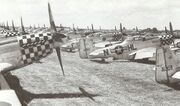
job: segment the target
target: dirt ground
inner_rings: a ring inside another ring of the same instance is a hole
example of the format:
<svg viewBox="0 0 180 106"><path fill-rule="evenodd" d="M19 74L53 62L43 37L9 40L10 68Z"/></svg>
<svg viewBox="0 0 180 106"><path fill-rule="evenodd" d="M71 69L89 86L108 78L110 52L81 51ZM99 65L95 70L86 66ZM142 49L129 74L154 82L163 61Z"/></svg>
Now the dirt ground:
<svg viewBox="0 0 180 106"><path fill-rule="evenodd" d="M92 61L80 58L78 53L72 53L62 52L63 62L65 73L65 78L62 74L60 66L55 52L46 58L41 60L41 63L34 63L28 66L12 71L11 73L16 76L19 80L24 93L28 99L26 102L29 106L101 106L130 106L128 105L137 106L159 106L180 105L180 86L172 87L165 85L156 83L154 77L154 73L153 69L154 65L150 64L146 64L134 62L130 62L121 60L112 61L112 59L108 59L106 63L101 63L97 61Z"/></svg>

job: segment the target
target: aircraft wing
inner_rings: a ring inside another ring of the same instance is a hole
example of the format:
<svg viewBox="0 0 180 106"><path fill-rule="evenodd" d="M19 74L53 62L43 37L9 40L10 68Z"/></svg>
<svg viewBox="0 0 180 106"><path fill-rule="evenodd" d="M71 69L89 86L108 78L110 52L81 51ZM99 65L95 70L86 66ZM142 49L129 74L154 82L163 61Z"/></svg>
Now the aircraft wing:
<svg viewBox="0 0 180 106"><path fill-rule="evenodd" d="M9 89L7 90L0 90L0 106L23 106L19 103L21 102L19 101L17 96L14 90Z"/></svg>
<svg viewBox="0 0 180 106"><path fill-rule="evenodd" d="M173 78L180 79L180 71L179 71L175 73L172 77Z"/></svg>
<svg viewBox="0 0 180 106"><path fill-rule="evenodd" d="M10 88L4 77L3 77L2 73L1 73L2 71L9 70L13 68L13 65L8 63L0 63L0 91L1 89L10 89ZM0 99L0 100L2 100ZM0 97L1 98L1 97ZM1 106L1 105L0 106Z"/></svg>
<svg viewBox="0 0 180 106"><path fill-rule="evenodd" d="M0 63L0 72L7 70L9 70L13 68L14 66L12 64L8 63Z"/></svg>
<svg viewBox="0 0 180 106"><path fill-rule="evenodd" d="M139 59L150 58L154 57L156 52L156 48L154 47L148 47L150 48L146 48L135 51L129 54L129 56L131 56L135 55L134 59ZM179 50L180 50L180 48L176 48L172 47L174 48L169 48L174 52L175 52Z"/></svg>
<svg viewBox="0 0 180 106"><path fill-rule="evenodd" d="M176 47L171 47L170 49L175 52L179 50L180 50L180 48Z"/></svg>
<svg viewBox="0 0 180 106"><path fill-rule="evenodd" d="M129 54L131 56L135 55L134 59L140 59L149 58L153 57L156 52L156 48L152 47L148 48L146 48L135 51Z"/></svg>
<svg viewBox="0 0 180 106"><path fill-rule="evenodd" d="M1 72L5 70L8 70L13 68L13 65L8 63L0 63L0 106L22 106L19 100L18 99L18 98L14 90L10 89L10 88L7 82Z"/></svg>

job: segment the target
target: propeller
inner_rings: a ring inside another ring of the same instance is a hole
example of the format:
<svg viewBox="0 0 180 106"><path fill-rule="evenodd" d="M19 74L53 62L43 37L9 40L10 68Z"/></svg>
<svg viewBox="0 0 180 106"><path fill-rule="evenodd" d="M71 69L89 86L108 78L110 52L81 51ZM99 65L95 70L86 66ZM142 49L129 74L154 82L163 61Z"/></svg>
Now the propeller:
<svg viewBox="0 0 180 106"><path fill-rule="evenodd" d="M14 33L15 31L14 21L12 19L12 27Z"/></svg>
<svg viewBox="0 0 180 106"><path fill-rule="evenodd" d="M51 29L52 35L53 33L54 47L55 49L57 54L60 65L62 70L63 76L65 76L63 67L62 63L61 54L59 42L63 41L61 39L65 37L65 35L63 34L58 33L56 29L55 23L53 18L51 10L50 3L48 3L48 7L49 19Z"/></svg>
<svg viewBox="0 0 180 106"><path fill-rule="evenodd" d="M7 25L6 29L9 30L9 27L8 22L7 20Z"/></svg>
<svg viewBox="0 0 180 106"><path fill-rule="evenodd" d="M57 53L58 59L62 70L63 76L65 76L63 67L62 62L61 56L60 47L56 47L58 48L55 48Z"/></svg>
<svg viewBox="0 0 180 106"><path fill-rule="evenodd" d="M91 25L93 34L94 33L95 33L94 29L94 25L92 23Z"/></svg>
<svg viewBox="0 0 180 106"><path fill-rule="evenodd" d="M115 31L117 31L116 25L115 27Z"/></svg>
<svg viewBox="0 0 180 106"><path fill-rule="evenodd" d="M122 24L121 22L120 25L120 32L123 33Z"/></svg>
<svg viewBox="0 0 180 106"><path fill-rule="evenodd" d="M174 47L175 47L174 36L174 34L172 24L173 23L169 22L170 33L172 36L173 42L172 42Z"/></svg>
<svg viewBox="0 0 180 106"><path fill-rule="evenodd" d="M21 23L22 33L25 33L25 30L23 25L22 16L21 19Z"/></svg>
<svg viewBox="0 0 180 106"><path fill-rule="evenodd" d="M139 30L137 26L136 27L136 33L139 33Z"/></svg>
<svg viewBox="0 0 180 106"><path fill-rule="evenodd" d="M22 33L21 31L22 35L28 34L25 30L23 23L22 16L21 18L21 25Z"/></svg>
<svg viewBox="0 0 180 106"><path fill-rule="evenodd" d="M166 25L165 28L165 33L168 34L168 31Z"/></svg>

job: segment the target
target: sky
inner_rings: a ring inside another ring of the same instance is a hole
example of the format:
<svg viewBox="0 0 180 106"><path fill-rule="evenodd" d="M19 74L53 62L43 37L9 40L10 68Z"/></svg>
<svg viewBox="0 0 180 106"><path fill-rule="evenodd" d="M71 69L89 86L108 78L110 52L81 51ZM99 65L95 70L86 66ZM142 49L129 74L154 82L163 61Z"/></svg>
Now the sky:
<svg viewBox="0 0 180 106"><path fill-rule="evenodd" d="M156 27L159 29L164 29L165 25L166 27L170 21L172 22L174 29L180 29L180 0L0 0L0 22L6 22L8 21L11 26L11 20L14 20L14 24L19 27L20 23L20 18L22 15L24 26L32 26L37 25L35 26L46 24L46 26L49 26L49 23L47 7L47 3L50 2L52 10L53 15L56 25L61 25L68 26L72 27L72 24L81 28L85 28L90 25L94 23L94 28L98 29L100 25L104 29L110 28L113 29L116 25L118 29L120 21L125 28L131 29L137 26L141 29L151 27L149 28Z"/></svg>

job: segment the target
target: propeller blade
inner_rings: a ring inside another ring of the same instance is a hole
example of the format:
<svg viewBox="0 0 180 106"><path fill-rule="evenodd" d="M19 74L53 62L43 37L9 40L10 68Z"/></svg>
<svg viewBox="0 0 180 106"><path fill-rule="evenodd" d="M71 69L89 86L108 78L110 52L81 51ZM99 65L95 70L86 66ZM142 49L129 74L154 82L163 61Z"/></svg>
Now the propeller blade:
<svg viewBox="0 0 180 106"><path fill-rule="evenodd" d="M166 25L165 28L165 33L168 34L168 31Z"/></svg>
<svg viewBox="0 0 180 106"><path fill-rule="evenodd" d="M94 27L92 23L91 25L93 33L94 31Z"/></svg>
<svg viewBox="0 0 180 106"><path fill-rule="evenodd" d="M52 14L51 10L50 3L48 3L48 8L49 18L52 34L53 32L53 38L55 42L54 43L58 42L56 41L61 41L61 36L64 34L61 34L57 33L57 32L54 20ZM55 46L55 47L57 54L60 65L62 70L63 76L65 76L63 67L61 58L61 54L60 47L59 46Z"/></svg>
<svg viewBox="0 0 180 106"><path fill-rule="evenodd" d="M123 31L122 27L122 23L120 23L120 30L121 34Z"/></svg>
<svg viewBox="0 0 180 106"><path fill-rule="evenodd" d="M55 32L57 32L54 20L52 14L50 4L48 2L48 6L49 18L51 29Z"/></svg>
<svg viewBox="0 0 180 106"><path fill-rule="evenodd" d="M26 33L24 27L22 17L21 18L21 22L22 34L25 34Z"/></svg>
<svg viewBox="0 0 180 106"><path fill-rule="evenodd" d="M7 23L7 30L9 30L8 20Z"/></svg>
<svg viewBox="0 0 180 106"><path fill-rule="evenodd" d="M170 31L171 36L172 34L173 43L174 48L175 46L174 37L173 26L172 28L172 23L170 21L169 25Z"/></svg>
<svg viewBox="0 0 180 106"><path fill-rule="evenodd" d="M139 32L137 25L136 27L136 32Z"/></svg>
<svg viewBox="0 0 180 106"><path fill-rule="evenodd" d="M12 19L12 24L13 32L15 32L15 30L14 21Z"/></svg>
<svg viewBox="0 0 180 106"><path fill-rule="evenodd" d="M174 35L173 30L173 28L171 23L170 21L169 26L171 35Z"/></svg>
<svg viewBox="0 0 180 106"><path fill-rule="evenodd" d="M65 76L63 67L62 62L61 56L60 47L56 47L55 49L56 49L57 54L60 65L62 70L63 76Z"/></svg>

